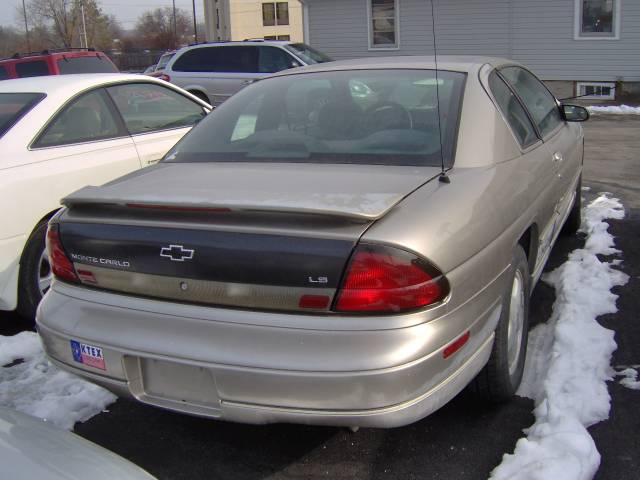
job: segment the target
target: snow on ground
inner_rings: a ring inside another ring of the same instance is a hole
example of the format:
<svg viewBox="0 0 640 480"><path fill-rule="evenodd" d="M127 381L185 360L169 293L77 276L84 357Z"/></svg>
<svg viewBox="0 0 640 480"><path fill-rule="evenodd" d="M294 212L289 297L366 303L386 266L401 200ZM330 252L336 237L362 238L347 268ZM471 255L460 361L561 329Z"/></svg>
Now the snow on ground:
<svg viewBox="0 0 640 480"><path fill-rule="evenodd" d="M572 251L567 262L542 278L555 288L556 298L551 317L546 324L539 325L530 332L524 378L518 394L534 399L536 421L524 432L528 435L516 443L514 454L505 455L502 462L491 474L491 480L590 480L598 469L600 456L593 441L586 428L609 417L610 401L606 381L611 380L615 372L610 366L611 355L616 348L613 331L604 328L595 320L599 315L616 312L616 295L610 292L613 287L627 283L628 276L612 267L620 263L600 260L597 255L610 255L621 253L614 248L614 237L608 233L606 219L620 219L624 217L624 210L620 202L606 194L602 194L583 210L582 230L587 236L585 247Z"/></svg>
<svg viewBox="0 0 640 480"><path fill-rule="evenodd" d="M640 107L634 107L626 105L621 105L619 106L590 106L586 107L588 111L592 114L613 114L636 115L640 115Z"/></svg>
<svg viewBox="0 0 640 480"><path fill-rule="evenodd" d="M638 376L638 370L637 370L640 366L633 365L635 366L628 367L621 370L616 373L616 376L623 376L623 378L618 382L622 385L628 388L636 390L640 390L640 379Z"/></svg>
<svg viewBox="0 0 640 480"><path fill-rule="evenodd" d="M38 334L31 332L22 332L12 337L0 336L0 406L8 407L36 417L42 418L65 429L72 430L75 422L83 422L104 410L108 405L116 400L115 396L106 390L59 369L49 362L45 357Z"/></svg>

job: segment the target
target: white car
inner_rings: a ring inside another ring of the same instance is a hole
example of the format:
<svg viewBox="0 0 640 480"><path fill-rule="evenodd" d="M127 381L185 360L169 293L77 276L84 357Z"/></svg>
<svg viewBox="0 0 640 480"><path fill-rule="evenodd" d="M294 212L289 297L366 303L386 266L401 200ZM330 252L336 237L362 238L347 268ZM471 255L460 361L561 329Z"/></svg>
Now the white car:
<svg viewBox="0 0 640 480"><path fill-rule="evenodd" d="M0 406L0 464L3 479L20 480L42 479L51 480L156 480L150 474L120 456L74 434L58 428L45 421Z"/></svg>
<svg viewBox="0 0 640 480"><path fill-rule="evenodd" d="M52 275L45 249L46 222L59 208L61 198L86 185L100 185L128 173L157 162L189 129L209 112L211 107L205 102L177 87L161 80L141 75L109 74L85 74L81 75L49 76L10 80L0 82L0 250L0 310L17 310L24 318L33 319L37 305L50 284Z"/></svg>

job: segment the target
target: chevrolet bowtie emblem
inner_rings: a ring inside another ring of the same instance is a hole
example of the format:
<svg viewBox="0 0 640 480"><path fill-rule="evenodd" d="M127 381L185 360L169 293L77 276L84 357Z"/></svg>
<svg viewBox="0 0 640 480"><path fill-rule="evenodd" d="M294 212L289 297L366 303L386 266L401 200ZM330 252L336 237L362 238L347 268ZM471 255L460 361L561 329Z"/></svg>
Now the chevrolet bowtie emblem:
<svg viewBox="0 0 640 480"><path fill-rule="evenodd" d="M191 260L194 255L194 249L186 249L181 245L170 245L169 247L165 247L161 248L160 255L162 257L168 258L172 261L182 262L186 260Z"/></svg>

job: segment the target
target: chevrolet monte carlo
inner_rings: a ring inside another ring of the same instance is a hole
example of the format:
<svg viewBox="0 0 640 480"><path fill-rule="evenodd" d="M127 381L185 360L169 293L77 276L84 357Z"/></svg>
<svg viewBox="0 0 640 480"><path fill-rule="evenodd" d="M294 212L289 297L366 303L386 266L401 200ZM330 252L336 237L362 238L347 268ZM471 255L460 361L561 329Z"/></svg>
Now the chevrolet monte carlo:
<svg viewBox="0 0 640 480"><path fill-rule="evenodd" d="M48 355L58 366L141 402L186 413L246 423L292 422L330 425L391 427L412 423L442 406L472 382L475 392L495 402L511 398L521 381L527 342L529 297L560 231L573 232L579 228L583 135L579 122L589 118L584 108L561 104L527 68L504 59L441 57L437 69L432 58L399 57L332 63L283 72L245 88L213 112L174 147L159 164L98 187L87 187L63 199L65 208L51 220L46 240L56 280L38 309L37 324Z"/></svg>

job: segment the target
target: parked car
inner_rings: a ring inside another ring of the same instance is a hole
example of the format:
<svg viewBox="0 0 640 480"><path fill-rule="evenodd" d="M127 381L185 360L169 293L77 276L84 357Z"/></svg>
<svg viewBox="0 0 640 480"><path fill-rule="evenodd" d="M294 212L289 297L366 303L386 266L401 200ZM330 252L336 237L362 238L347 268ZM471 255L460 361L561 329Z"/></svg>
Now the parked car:
<svg viewBox="0 0 640 480"><path fill-rule="evenodd" d="M176 51L172 50L173 51L168 51L162 54L159 58L157 63L148 67L144 70L143 74L150 75L156 77L160 77L164 69L171 58L175 55Z"/></svg>
<svg viewBox="0 0 640 480"><path fill-rule="evenodd" d="M44 244L47 221L58 209L62 197L88 184L98 185L158 161L210 108L206 103L176 87L160 80L138 75L110 74L91 74L20 79L0 83L0 202L3 206L0 215L0 310L18 310L24 317L34 320L36 306L51 282L51 271Z"/></svg>
<svg viewBox="0 0 640 480"><path fill-rule="evenodd" d="M41 76L87 73L117 73L118 69L104 53L90 49L76 49L52 50L45 50L40 52L22 53L16 53L10 58L0 60L0 80Z"/></svg>
<svg viewBox="0 0 640 480"><path fill-rule="evenodd" d="M500 59L441 57L438 72L431 57L398 57L339 62L283 72L248 87L224 103L175 146L158 165L99 187L87 187L63 199L65 208L51 220L47 236L56 280L38 309L37 322L48 356L60 367L143 402L178 411L247 423L287 422L355 426L393 427L413 422L441 407L474 379L478 392L496 402L512 397L521 380L527 344L529 298L562 226L570 233L579 228L583 133L577 122L589 118L584 107L561 106L543 83L522 65Z"/></svg>
<svg viewBox="0 0 640 480"><path fill-rule="evenodd" d="M96 480L151 480L155 478L142 469L121 457L74 434L58 428L42 420L5 408L0 406L0 462L4 479L19 480L45 479L50 480L82 480L89 478Z"/></svg>
<svg viewBox="0 0 640 480"><path fill-rule="evenodd" d="M183 88L214 106L218 105L244 87L271 74L287 69L332 61L329 57L305 44L282 41L249 40L240 42L208 43L189 46L178 50L167 64L159 77Z"/></svg>

